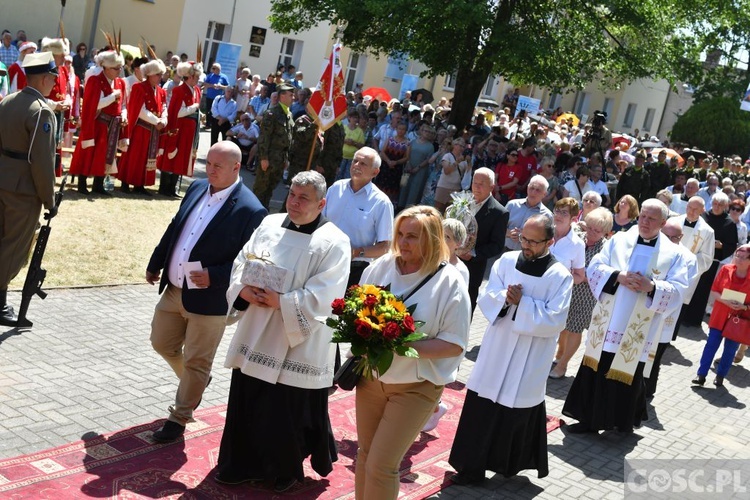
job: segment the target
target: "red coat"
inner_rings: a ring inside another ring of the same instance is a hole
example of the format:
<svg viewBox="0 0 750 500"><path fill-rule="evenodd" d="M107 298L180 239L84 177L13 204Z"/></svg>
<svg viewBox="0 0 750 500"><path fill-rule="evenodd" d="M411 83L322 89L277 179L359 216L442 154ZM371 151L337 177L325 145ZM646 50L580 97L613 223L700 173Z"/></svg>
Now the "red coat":
<svg viewBox="0 0 750 500"><path fill-rule="evenodd" d="M22 90L27 84L26 74L20 65L18 61L15 61L8 69L8 76L10 84L9 91L11 93Z"/></svg>
<svg viewBox="0 0 750 500"><path fill-rule="evenodd" d="M142 110L147 111L158 118L162 118L166 112L166 91L160 87L152 88L147 79L132 86L127 106L128 116L128 135L130 143L127 152L122 156L117 177L124 183L131 184L135 186L149 186L155 184L155 168L148 170L148 153L151 136L151 130L139 125L139 116Z"/></svg>
<svg viewBox="0 0 750 500"><path fill-rule="evenodd" d="M100 176L105 176L105 162L107 147L107 124L96 119L100 113L115 117L122 115L122 103L125 97L125 83L121 78L117 78L110 84L103 72L98 75L89 78L85 86L83 103L81 115L81 126L78 140L70 166L71 175ZM97 110L101 95L105 97L111 95L114 89L119 89L122 97L100 110ZM83 149L90 141L94 141L94 145Z"/></svg>
<svg viewBox="0 0 750 500"><path fill-rule="evenodd" d="M72 97L69 90L69 73L67 67L62 65L57 67L58 71L58 74L55 85L47 96L47 99L58 102L66 101L66 97L69 97L68 102L72 102Z"/></svg>
<svg viewBox="0 0 750 500"><path fill-rule="evenodd" d="M195 159L193 146L195 134L198 127L198 121L192 116L177 117L182 106L188 107L200 103L201 95L200 89L196 86L192 88L184 82L173 90L168 109L168 122L164 153L160 170L182 175L192 176Z"/></svg>

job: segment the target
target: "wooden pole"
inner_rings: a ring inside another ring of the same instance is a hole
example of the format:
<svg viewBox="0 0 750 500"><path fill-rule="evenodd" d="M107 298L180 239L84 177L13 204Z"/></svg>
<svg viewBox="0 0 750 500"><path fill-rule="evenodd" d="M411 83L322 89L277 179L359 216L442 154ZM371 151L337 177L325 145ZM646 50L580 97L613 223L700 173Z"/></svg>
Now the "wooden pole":
<svg viewBox="0 0 750 500"><path fill-rule="evenodd" d="M314 152L318 137L318 127L316 123L315 125L315 134L313 138L311 147L308 158L306 169L306 172L310 170Z"/></svg>

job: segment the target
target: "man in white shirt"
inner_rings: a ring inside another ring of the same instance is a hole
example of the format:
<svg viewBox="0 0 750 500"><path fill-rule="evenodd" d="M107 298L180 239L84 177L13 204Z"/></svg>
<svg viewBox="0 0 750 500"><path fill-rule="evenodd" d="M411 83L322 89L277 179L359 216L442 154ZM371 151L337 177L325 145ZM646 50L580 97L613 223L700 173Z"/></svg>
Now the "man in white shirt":
<svg viewBox="0 0 750 500"><path fill-rule="evenodd" d="M227 137L239 146L244 155L247 155L248 159L243 163L247 166L251 165L254 154L253 148L257 143L260 131L259 126L251 118L249 113L244 113L241 117L239 123L230 129L227 133Z"/></svg>
<svg viewBox="0 0 750 500"><path fill-rule="evenodd" d="M602 202L600 206L609 207L611 201L609 195L609 189L607 185L602 179L602 166L600 165L591 165L589 169L590 175L589 182L593 188L593 190L601 196Z"/></svg>
<svg viewBox="0 0 750 500"><path fill-rule="evenodd" d="M379 154L371 147L363 147L354 154L350 169L351 178L344 179L334 182L327 191L323 215L349 237L351 248L351 262L347 288L354 284L358 284L364 270L372 261L388 252L393 234L394 210L389 197L378 188L372 181L380 171L381 159ZM335 370L340 366L340 355L337 348Z"/></svg>
<svg viewBox="0 0 750 500"><path fill-rule="evenodd" d="M211 129L211 145L214 145L218 140L220 131L222 135L222 140L226 140L228 131L233 125L237 111L237 106L236 102L233 98L234 89L231 87L226 87L222 95L215 98L212 105L211 110L213 121Z"/></svg>
<svg viewBox="0 0 750 500"><path fill-rule="evenodd" d="M182 435L211 378L210 373L213 359L224 332L229 305L226 297L233 261L267 213L256 197L239 179L241 153L238 146L229 141L222 141L211 147L206 158L207 179L195 180L188 189L178 211L153 253L146 270L146 279L151 285L159 283L160 300L155 309L151 333L151 345L167 362L179 379L177 394L166 424L152 436L158 442L172 442ZM234 302L231 306L238 309L247 308L247 303Z"/></svg>
<svg viewBox="0 0 750 500"><path fill-rule="evenodd" d="M548 182L542 175L535 175L529 182L527 189L527 197L522 199L517 199L509 201L506 205L509 216L507 230L505 240L505 248L511 250L520 250L521 246L519 242L519 237L521 230L527 219L533 215L540 214L544 215L552 220L553 216L552 212L541 202L547 192Z"/></svg>
<svg viewBox="0 0 750 500"><path fill-rule="evenodd" d="M716 192L720 191L719 186L720 181L717 175L713 173L707 175L706 187L700 188L697 194L704 200L705 206L710 206L712 197Z"/></svg>

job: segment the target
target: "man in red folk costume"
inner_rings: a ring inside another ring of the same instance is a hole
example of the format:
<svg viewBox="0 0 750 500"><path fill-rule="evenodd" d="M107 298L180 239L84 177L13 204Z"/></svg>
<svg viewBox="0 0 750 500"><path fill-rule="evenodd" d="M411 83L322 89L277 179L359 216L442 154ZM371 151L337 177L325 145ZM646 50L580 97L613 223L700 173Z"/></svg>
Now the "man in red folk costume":
<svg viewBox="0 0 750 500"><path fill-rule="evenodd" d="M166 91L160 87L161 79L166 70L164 63L157 58L141 66L141 72L145 80L132 86L127 107L129 122L129 146L127 152L123 154L119 167L118 176L122 183L121 190L126 193L131 192L130 185L133 185L132 192L147 195L152 194L144 188L155 184L157 158L160 153L160 141L161 131L167 126L166 99Z"/></svg>
<svg viewBox="0 0 750 500"><path fill-rule="evenodd" d="M70 74L64 63L65 56L69 54L70 42L65 38L50 38L44 37L41 43L41 52L52 52L55 64L58 69L58 74L56 83L51 92L46 96L49 106L55 114L57 121L56 140L57 148L55 166L55 176L62 176L61 154L62 140L64 128L65 112L71 107L72 101L72 97L69 90L69 83Z"/></svg>
<svg viewBox="0 0 750 500"><path fill-rule="evenodd" d="M33 42L23 42L18 48L19 50L19 55L18 60L8 67L9 89L9 93L13 93L22 90L26 85L26 75L22 65L23 60L27 54L36 52L38 46Z"/></svg>
<svg viewBox="0 0 750 500"><path fill-rule="evenodd" d="M121 142L121 128L127 126L127 111L124 105L125 83L119 76L124 63L123 55L112 50L99 53L98 58L103 69L101 73L89 78L85 85L79 137L70 167L70 174L78 176L78 192L88 195L87 176L94 176L93 193L105 195L109 194L104 187L105 174L116 172L116 156L118 145L125 147Z"/></svg>
<svg viewBox="0 0 750 500"><path fill-rule="evenodd" d="M199 138L199 109L201 94L198 84L199 79L203 71L203 65L199 62L191 61L177 64L176 72L184 81L173 90L168 109L168 118L167 131L164 154L161 159L161 173L159 193L172 197L177 196L176 186L180 175L192 176L194 164L196 158Z"/></svg>

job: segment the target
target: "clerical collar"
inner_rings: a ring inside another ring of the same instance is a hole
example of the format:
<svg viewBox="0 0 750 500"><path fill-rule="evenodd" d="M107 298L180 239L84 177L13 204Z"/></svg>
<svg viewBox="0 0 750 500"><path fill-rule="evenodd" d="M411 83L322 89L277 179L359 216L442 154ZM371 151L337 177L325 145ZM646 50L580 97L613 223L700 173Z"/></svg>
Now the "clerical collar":
<svg viewBox="0 0 750 500"><path fill-rule="evenodd" d="M531 260L525 258L523 252L519 252L519 256L516 263L516 269L524 274L536 277L542 277L549 268L557 261L551 253L547 253L547 255Z"/></svg>
<svg viewBox="0 0 750 500"><path fill-rule="evenodd" d="M685 220L684 226L692 228L695 228L696 224L697 224L698 220L691 222L686 219Z"/></svg>
<svg viewBox="0 0 750 500"><path fill-rule="evenodd" d="M655 247L658 238L658 234L657 236L651 239L647 240L639 236L637 240L637 244L653 247Z"/></svg>
<svg viewBox="0 0 750 500"><path fill-rule="evenodd" d="M282 224L283 229L284 228L295 232L299 232L305 234L311 234L317 229L327 222L329 221L319 213L317 218L313 221L307 224L298 225L292 222L288 215Z"/></svg>

